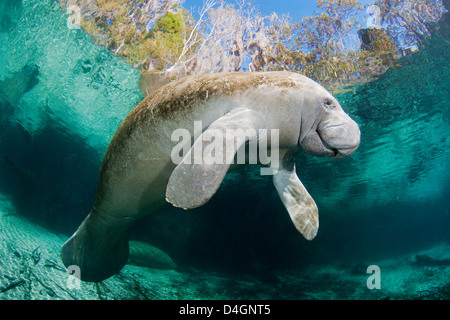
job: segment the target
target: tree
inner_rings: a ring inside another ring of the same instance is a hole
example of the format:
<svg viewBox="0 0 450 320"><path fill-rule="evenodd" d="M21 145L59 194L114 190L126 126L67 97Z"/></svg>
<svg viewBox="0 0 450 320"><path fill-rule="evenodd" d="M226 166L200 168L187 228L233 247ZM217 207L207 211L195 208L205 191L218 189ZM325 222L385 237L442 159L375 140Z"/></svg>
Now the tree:
<svg viewBox="0 0 450 320"><path fill-rule="evenodd" d="M355 53L347 50L344 42L351 39L351 35L356 29L360 27L358 19L356 17L364 7L356 0L318 0L317 5L321 11L317 12L311 17L306 17L299 23L295 23L293 27L293 31L295 39L295 47L297 51L304 52L304 59L302 62L302 73L316 80L323 82L330 82L338 80L344 80L349 74L355 70Z"/></svg>
<svg viewBox="0 0 450 320"><path fill-rule="evenodd" d="M188 11L180 7L182 0L59 0L62 7L67 10L71 5L79 8L81 16L81 27L88 33L94 36L98 44L104 46L115 54L123 56L138 69L145 70L153 68L155 64L160 70L167 64L173 63L170 59L177 54L178 48L181 44L182 33L189 27L193 20ZM155 60L148 55L152 53L156 55ZM163 56L160 52L165 52L168 56ZM171 24L175 29L169 30ZM152 30L155 26L157 30Z"/></svg>
<svg viewBox="0 0 450 320"><path fill-rule="evenodd" d="M181 53L185 34L192 29L193 20L187 10L183 9L180 9L174 12L168 12L156 21L153 27L144 37L144 41L145 45L142 49L142 54L137 60L141 61L141 65L145 66L145 70L151 70L164 71L175 63ZM192 53L189 49L184 55L188 56Z"/></svg>
<svg viewBox="0 0 450 320"><path fill-rule="evenodd" d="M274 57L279 56L279 35L285 33L288 26L288 20L284 17L279 18L276 14L264 18L255 8L245 1L238 2L238 7L213 0L207 0L199 13L199 19L185 40L182 52L174 65L168 70L169 74L181 76L191 74L233 71L258 71L270 69L270 65L275 61ZM190 56L185 55L188 49L195 48L195 53Z"/></svg>
<svg viewBox="0 0 450 320"><path fill-rule="evenodd" d="M432 25L441 17L444 12L444 8L439 1L429 0L379 0L374 3L380 8L380 16L382 24L397 41L400 47L406 47L413 46L431 35L432 29Z"/></svg>
<svg viewBox="0 0 450 320"><path fill-rule="evenodd" d="M398 65L398 59L410 44L415 45L430 34L433 24L444 13L443 6L436 5L435 0L378 0L371 6L361 4L358 0L319 0L313 16L304 18L299 22L290 23L289 17L276 15L262 16L255 7L245 0L237 0L235 5L228 4L221 0L205 0L198 13L200 17L195 21L189 11L180 6L181 0L60 0L63 7L73 4L80 6L82 15L81 26L103 45L115 54L124 56L139 70L152 72L142 84L151 82L153 87L172 79L194 74L233 71L257 71L286 70L301 73L321 83L332 91L340 90L375 79L391 67ZM359 18L365 9L369 9L371 16L368 28L362 29Z"/></svg>

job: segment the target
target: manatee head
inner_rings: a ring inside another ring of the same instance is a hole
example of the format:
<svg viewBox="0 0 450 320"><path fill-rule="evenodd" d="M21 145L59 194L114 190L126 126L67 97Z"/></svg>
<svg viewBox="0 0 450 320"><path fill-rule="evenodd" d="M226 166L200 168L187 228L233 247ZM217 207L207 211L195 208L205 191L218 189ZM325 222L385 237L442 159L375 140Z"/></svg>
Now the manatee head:
<svg viewBox="0 0 450 320"><path fill-rule="evenodd" d="M311 84L307 89L308 94L305 95L302 113L302 119L299 143L305 152L317 156L327 156L335 158L342 158L350 155L358 148L360 141L360 131L358 126L344 111L336 99L325 89L317 84Z"/></svg>

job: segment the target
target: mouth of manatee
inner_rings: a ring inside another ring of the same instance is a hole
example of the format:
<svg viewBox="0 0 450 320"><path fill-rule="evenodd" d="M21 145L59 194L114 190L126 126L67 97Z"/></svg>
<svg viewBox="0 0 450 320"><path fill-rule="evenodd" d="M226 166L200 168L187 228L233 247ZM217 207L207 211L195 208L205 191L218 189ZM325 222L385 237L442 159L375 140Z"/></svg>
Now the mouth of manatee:
<svg viewBox="0 0 450 320"><path fill-rule="evenodd" d="M329 143L327 143L325 139L321 136L320 130L316 130L317 136L319 137L320 141L325 149L330 151L330 157L332 158L339 159L344 158L352 154L358 147L358 145L354 146L350 145L351 146L333 146ZM332 127L334 126L329 126L328 129ZM337 127L339 126L335 126L333 127Z"/></svg>
<svg viewBox="0 0 450 320"><path fill-rule="evenodd" d="M331 154L330 157L332 158L336 158L338 156L339 152L339 150L338 149L327 144L321 136L319 131L316 131L323 145L326 149L330 150Z"/></svg>

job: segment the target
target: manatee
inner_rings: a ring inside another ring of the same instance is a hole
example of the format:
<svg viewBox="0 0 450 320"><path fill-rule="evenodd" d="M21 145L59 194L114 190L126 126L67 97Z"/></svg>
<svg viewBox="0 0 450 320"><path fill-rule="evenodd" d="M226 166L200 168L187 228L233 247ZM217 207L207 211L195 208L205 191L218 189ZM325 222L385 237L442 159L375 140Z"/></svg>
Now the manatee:
<svg viewBox="0 0 450 320"><path fill-rule="evenodd" d="M157 269L166 269L171 270L176 268L175 262L163 251L158 248L151 245L147 243L140 241L129 241L129 261L131 264Z"/></svg>
<svg viewBox="0 0 450 320"><path fill-rule="evenodd" d="M119 272L127 261L129 252L128 239L130 228L135 221L170 204L185 209L195 208L207 203L216 192L229 169L236 164L229 160L251 141L259 141L260 135L268 130L278 130L277 150L280 158L276 167L268 164L272 169L272 179L280 198L298 231L309 241L316 236L319 224L317 206L297 176L294 156L302 149L311 155L338 158L349 156L359 147L360 131L358 125L345 113L336 99L318 83L302 75L285 71L278 72L244 73L224 73L193 76L171 82L158 89L142 100L130 113L117 130L107 150L102 163L99 180L92 210L72 236L63 245L61 256L65 267L75 265L79 267L81 280L99 282ZM192 161L192 154L206 150L217 143L227 145L221 157L227 161L202 162ZM173 161L173 150L178 145L172 134L180 129L187 131L193 139L189 141L188 152L179 157L183 159L178 162ZM223 141L211 140L211 134L222 133ZM202 124L199 136L195 137L196 122ZM239 130L252 133L240 138L236 136Z"/></svg>

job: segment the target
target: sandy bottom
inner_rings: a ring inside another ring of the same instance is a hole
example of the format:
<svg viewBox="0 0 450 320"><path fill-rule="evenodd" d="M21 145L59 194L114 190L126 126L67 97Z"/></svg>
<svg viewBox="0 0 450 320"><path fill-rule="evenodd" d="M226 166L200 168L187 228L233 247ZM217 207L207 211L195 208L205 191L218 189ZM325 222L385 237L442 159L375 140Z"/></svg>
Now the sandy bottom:
<svg viewBox="0 0 450 320"><path fill-rule="evenodd" d="M379 278L375 280L377 273L369 274L366 265L329 265L311 266L309 270L273 272L269 274L239 276L198 270L162 270L130 265L126 265L120 273L100 283L92 283L80 282L65 270L60 259L60 249L66 238L50 232L15 214L15 210L7 200L0 200L0 300L94 300L155 299L159 300L190 299L303 299L338 300L409 299L450 299L450 245L444 243L422 251L378 261L374 264L379 267ZM419 265L416 259L416 255L425 255L433 259ZM380 289L369 289L367 285L368 278L371 285L380 284Z"/></svg>

